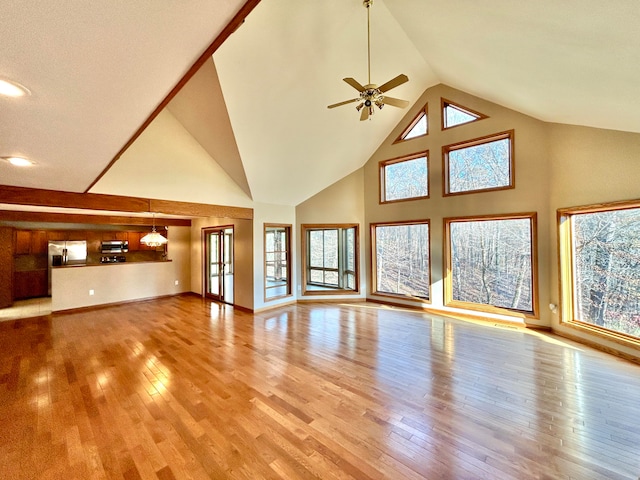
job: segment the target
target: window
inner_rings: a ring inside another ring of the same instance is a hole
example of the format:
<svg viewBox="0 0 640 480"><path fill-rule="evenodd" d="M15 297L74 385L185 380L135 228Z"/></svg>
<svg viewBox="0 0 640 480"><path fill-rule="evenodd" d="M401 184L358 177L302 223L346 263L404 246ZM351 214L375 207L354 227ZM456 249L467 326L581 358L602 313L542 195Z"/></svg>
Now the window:
<svg viewBox="0 0 640 480"><path fill-rule="evenodd" d="M445 303L450 306L500 313L515 313L537 318L536 251L536 213L496 217L445 219L445 256L446 266Z"/></svg>
<svg viewBox="0 0 640 480"><path fill-rule="evenodd" d="M443 147L443 169L445 177L443 184L445 196L483 191L490 191L514 188L513 131L509 131L493 135Z"/></svg>
<svg viewBox="0 0 640 480"><path fill-rule="evenodd" d="M430 260L429 221L424 221L371 224L373 260L373 282L372 293L382 295L390 295L430 300Z"/></svg>
<svg viewBox="0 0 640 480"><path fill-rule="evenodd" d="M291 225L265 224L264 229L265 261L265 300L271 300L277 298L291 295L291 278L290 251Z"/></svg>
<svg viewBox="0 0 640 480"><path fill-rule="evenodd" d="M640 201L559 210L560 228L561 289L563 310L561 320L586 328L625 339L640 340L640 233Z"/></svg>
<svg viewBox="0 0 640 480"><path fill-rule="evenodd" d="M423 136L426 136L428 133L428 107L426 104L424 107L417 115L408 126L395 141L394 143L398 143L404 141Z"/></svg>
<svg viewBox="0 0 640 480"><path fill-rule="evenodd" d="M380 162L380 183L381 203L429 198L428 163L428 152L422 152L413 155Z"/></svg>
<svg viewBox="0 0 640 480"><path fill-rule="evenodd" d="M485 115L450 101L443 98L441 99L442 111L442 129L444 130L449 128L483 119L488 117Z"/></svg>
<svg viewBox="0 0 640 480"><path fill-rule="evenodd" d="M354 224L340 224L338 225L302 225L302 234L304 258L303 275L304 295L357 293L359 289L358 258L358 226Z"/></svg>

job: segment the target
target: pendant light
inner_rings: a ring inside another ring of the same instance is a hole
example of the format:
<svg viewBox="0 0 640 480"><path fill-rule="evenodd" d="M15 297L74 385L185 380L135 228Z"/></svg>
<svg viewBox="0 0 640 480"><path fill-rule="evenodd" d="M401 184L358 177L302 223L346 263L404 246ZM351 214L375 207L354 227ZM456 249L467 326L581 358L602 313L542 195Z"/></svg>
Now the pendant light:
<svg viewBox="0 0 640 480"><path fill-rule="evenodd" d="M161 246L167 243L168 241L167 239L156 231L155 222L155 214L153 214L153 223L152 232L149 233L141 238L140 242L150 247L156 247Z"/></svg>

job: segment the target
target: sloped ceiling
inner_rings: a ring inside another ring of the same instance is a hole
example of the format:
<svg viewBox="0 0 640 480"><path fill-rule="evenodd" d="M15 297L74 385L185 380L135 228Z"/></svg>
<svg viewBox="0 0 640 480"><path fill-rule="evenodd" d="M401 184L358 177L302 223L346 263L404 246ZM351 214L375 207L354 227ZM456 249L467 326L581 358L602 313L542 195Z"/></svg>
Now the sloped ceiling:
<svg viewBox="0 0 640 480"><path fill-rule="evenodd" d="M162 128L166 150L173 152L173 161L163 161L163 169L145 177L146 159L133 158L134 154L148 155L149 146L133 145L96 187L105 193L116 193L132 169L141 168L135 187L177 200L191 198L196 184L186 180L199 169L235 185L224 191L225 201L258 202L295 205L363 165L407 111L388 107L376 113L370 121L360 122L352 104L329 111L325 105L355 97L356 91L340 80L350 76L366 84L366 12L360 0L263 0L214 55L214 65L207 63L163 113ZM148 0L114 3L95 2L83 10L64 0L34 9L28 2L8 0L0 3L2 54L0 58L0 74L30 86L34 95L20 101L0 99L0 156L23 154L39 163L25 174L0 161L0 184L82 191L91 183L240 7L243 0L187 0L173 4ZM637 0L561 2L550 0L523 2L500 0L443 2L434 0L375 0L372 10L372 82L380 84L402 72L411 80L389 94L414 102L427 87L443 83L547 121L640 132L640 111L634 104L640 93L640 28L640 4ZM179 173L189 161L200 166L189 174Z"/></svg>

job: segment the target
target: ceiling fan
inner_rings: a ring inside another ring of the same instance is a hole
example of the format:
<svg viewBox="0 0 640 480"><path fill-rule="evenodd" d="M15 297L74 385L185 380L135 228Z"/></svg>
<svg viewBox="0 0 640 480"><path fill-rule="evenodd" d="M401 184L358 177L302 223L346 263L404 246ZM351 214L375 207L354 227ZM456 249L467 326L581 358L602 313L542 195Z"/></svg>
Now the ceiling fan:
<svg viewBox="0 0 640 480"><path fill-rule="evenodd" d="M408 101L386 96L384 93L400 85L405 83L409 80L407 76L403 74L399 75L380 86L371 83L370 75L371 69L370 24L370 10L373 0L364 0L363 3L367 10L368 60L368 83L363 86L353 78L344 78L343 81L350 85L360 93L357 98L352 99L327 106L329 109L356 102L360 102L356 107L357 111L361 111L360 120L363 121L368 119L374 112L374 105L381 109L386 105L389 105L400 108L404 108L410 105Z"/></svg>

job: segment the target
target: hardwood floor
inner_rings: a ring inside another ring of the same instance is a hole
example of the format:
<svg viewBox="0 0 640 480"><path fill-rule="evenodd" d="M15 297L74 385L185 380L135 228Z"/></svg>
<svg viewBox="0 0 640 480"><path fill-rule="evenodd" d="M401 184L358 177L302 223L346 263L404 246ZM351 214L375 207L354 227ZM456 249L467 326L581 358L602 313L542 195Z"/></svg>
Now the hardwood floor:
<svg viewBox="0 0 640 480"><path fill-rule="evenodd" d="M531 479L637 479L640 475L640 366L552 336L503 327L487 326L371 304L305 304L289 306L254 315L185 295L70 314L59 314L0 323L0 478L5 479L227 479Z"/></svg>

